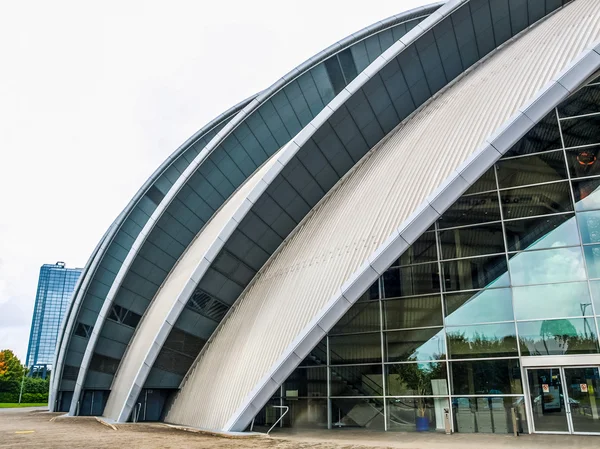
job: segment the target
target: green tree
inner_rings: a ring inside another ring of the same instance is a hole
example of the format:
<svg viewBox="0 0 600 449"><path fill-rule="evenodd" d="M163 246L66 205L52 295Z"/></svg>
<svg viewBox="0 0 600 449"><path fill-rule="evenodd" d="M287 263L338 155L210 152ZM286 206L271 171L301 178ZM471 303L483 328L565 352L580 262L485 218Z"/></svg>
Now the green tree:
<svg viewBox="0 0 600 449"><path fill-rule="evenodd" d="M6 349L0 351L0 402L17 402L20 389L20 383L27 369L22 365L20 361L11 350Z"/></svg>

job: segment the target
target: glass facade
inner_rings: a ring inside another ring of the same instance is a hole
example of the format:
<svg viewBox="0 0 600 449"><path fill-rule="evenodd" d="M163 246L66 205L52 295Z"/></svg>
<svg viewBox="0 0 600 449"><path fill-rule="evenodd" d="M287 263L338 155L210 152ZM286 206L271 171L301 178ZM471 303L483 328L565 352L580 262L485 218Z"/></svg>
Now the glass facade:
<svg viewBox="0 0 600 449"><path fill-rule="evenodd" d="M444 431L444 413L447 409L454 432L512 433L512 408L516 412L518 431L527 432L538 419L535 409L551 386L544 370L524 369L522 357L599 354L598 325L600 318L600 163L595 159L600 148L600 85L593 83L581 89L542 120L453 205L387 271L344 316L282 386L270 404L291 407L281 425L400 431ZM569 410L578 412L569 429L600 432L600 420L596 405L598 368L560 368L566 380L577 377L580 388L570 392ZM273 423L280 415L267 405L256 417L255 425ZM545 393L530 392L539 384ZM553 376L554 388L559 388L560 380ZM546 429L543 418L537 431ZM530 402L534 410L527 411L525 403ZM534 396L525 399L527 390Z"/></svg>
<svg viewBox="0 0 600 449"><path fill-rule="evenodd" d="M45 264L41 267L40 272L28 347L27 362L27 367L32 370L36 367L42 367L46 368L53 363L58 335L63 318L70 302L71 297L82 270L78 268L66 268L63 262L58 262L54 265Z"/></svg>

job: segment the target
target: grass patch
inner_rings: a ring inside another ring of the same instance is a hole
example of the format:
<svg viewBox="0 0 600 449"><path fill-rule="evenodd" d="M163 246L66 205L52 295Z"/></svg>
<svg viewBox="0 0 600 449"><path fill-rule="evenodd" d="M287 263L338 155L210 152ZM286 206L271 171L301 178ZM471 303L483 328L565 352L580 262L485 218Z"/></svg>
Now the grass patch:
<svg viewBox="0 0 600 449"><path fill-rule="evenodd" d="M20 403L22 404L14 403L0 403L0 408L12 408L33 407L44 407L48 405L47 403Z"/></svg>

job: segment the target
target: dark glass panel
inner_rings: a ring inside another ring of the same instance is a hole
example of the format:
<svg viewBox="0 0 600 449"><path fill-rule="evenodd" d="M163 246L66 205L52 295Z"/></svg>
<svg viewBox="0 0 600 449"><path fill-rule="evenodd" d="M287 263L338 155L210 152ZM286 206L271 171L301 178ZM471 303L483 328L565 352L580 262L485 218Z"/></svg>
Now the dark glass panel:
<svg viewBox="0 0 600 449"><path fill-rule="evenodd" d="M301 397L327 397L327 367L318 367L316 368L298 368L288 377L283 385L283 396L288 398Z"/></svg>
<svg viewBox="0 0 600 449"><path fill-rule="evenodd" d="M499 397L453 398L453 407L455 431L459 433L482 433L513 434L512 414L511 409L514 408L517 416L517 429L520 434L528 431L526 416L525 404L522 396L520 397Z"/></svg>
<svg viewBox="0 0 600 449"><path fill-rule="evenodd" d="M393 298L405 296L434 293L439 292L439 284L438 263L428 263L426 264L416 265L405 267L388 269L383 276L383 298Z"/></svg>
<svg viewBox="0 0 600 449"><path fill-rule="evenodd" d="M600 86L585 86L559 105L558 109L561 117L567 117L600 112Z"/></svg>
<svg viewBox="0 0 600 449"><path fill-rule="evenodd" d="M447 398L394 398L387 400L387 417L388 423L387 427L389 431L410 432L418 431L419 432L432 431L444 432L444 410L449 407Z"/></svg>
<svg viewBox="0 0 600 449"><path fill-rule="evenodd" d="M527 375L529 386L533 417L536 431L555 431L568 432L569 428L567 418L566 407L564 396L561 373L559 368L543 368L539 369L528 369Z"/></svg>
<svg viewBox="0 0 600 449"><path fill-rule="evenodd" d="M557 181L567 178L567 171L563 151L561 150L552 152L498 161L496 165L498 178L498 183L500 188L506 188Z"/></svg>
<svg viewBox="0 0 600 449"><path fill-rule="evenodd" d="M350 398L342 399L336 398L331 400L332 424L332 428L368 428L369 430L380 431L385 430L384 416L384 404L383 399L370 399Z"/></svg>
<svg viewBox="0 0 600 449"><path fill-rule="evenodd" d="M473 326L451 327L447 327L448 350L449 356L454 359L516 356L518 354L515 329L514 323L502 323Z"/></svg>
<svg viewBox="0 0 600 449"><path fill-rule="evenodd" d="M510 150L506 153L506 157L535 153L549 150L553 150L562 148L562 144L555 111L553 109L544 119L535 126Z"/></svg>
<svg viewBox="0 0 600 449"><path fill-rule="evenodd" d="M446 230L440 232L439 237L443 259L450 259L476 256L480 255L501 253L505 252L501 223L493 223L484 225Z"/></svg>
<svg viewBox="0 0 600 449"><path fill-rule="evenodd" d="M498 205L498 197L496 192L490 192L476 195L462 196L439 218L438 223L441 228L455 227L500 220L500 211Z"/></svg>
<svg viewBox="0 0 600 449"><path fill-rule="evenodd" d="M300 366L321 366L327 364L327 338L325 337L313 348L309 354L300 364Z"/></svg>
<svg viewBox="0 0 600 449"><path fill-rule="evenodd" d="M600 152L600 145L591 146L582 148L566 150L568 165L571 178L588 177L600 175L600 161L597 160Z"/></svg>
<svg viewBox="0 0 600 449"><path fill-rule="evenodd" d="M551 184L501 191L502 207L505 219L510 219L566 212L573 210L570 189L568 182L560 182Z"/></svg>
<svg viewBox="0 0 600 449"><path fill-rule="evenodd" d="M324 61L324 65L328 76L333 87L334 93L336 95L344 89L346 85L344 77L337 57L332 57Z"/></svg>
<svg viewBox="0 0 600 449"><path fill-rule="evenodd" d="M467 195L495 190L496 188L495 168L493 166L481 176L464 194Z"/></svg>
<svg viewBox="0 0 600 449"><path fill-rule="evenodd" d="M581 319L559 319L517 323L521 350L522 355L554 355L598 353L598 345L593 318L583 318Z"/></svg>
<svg viewBox="0 0 600 449"><path fill-rule="evenodd" d="M437 260L436 240L434 232L426 232L409 247L402 255L399 262L400 265L409 265L419 263L435 261Z"/></svg>
<svg viewBox="0 0 600 449"><path fill-rule="evenodd" d="M379 333L367 333L361 334L338 336L329 336L330 362L332 364L370 363L381 362L381 339Z"/></svg>
<svg viewBox="0 0 600 449"><path fill-rule="evenodd" d="M412 328L442 325L443 323L441 305L441 299L439 295L433 295L399 299L395 300L387 300L382 302L385 315L385 329L395 329Z"/></svg>
<svg viewBox="0 0 600 449"><path fill-rule="evenodd" d="M511 289L501 288L503 289L491 289L474 292L448 294L444 294L446 313L446 325L465 325L485 322L504 321L513 320L513 312L511 300Z"/></svg>
<svg viewBox="0 0 600 449"><path fill-rule="evenodd" d="M401 331L389 331L384 333L385 346L386 350L386 362L415 361L437 360L445 358L446 349L445 346L444 332L439 328L424 329Z"/></svg>
<svg viewBox="0 0 600 449"><path fill-rule="evenodd" d="M355 62L350 48L344 50L337 55L339 60L346 83L350 83L357 75L357 70Z"/></svg>
<svg viewBox="0 0 600 449"><path fill-rule="evenodd" d="M446 361L423 363L410 363L386 365L386 394L389 396L415 396L448 395Z"/></svg>
<svg viewBox="0 0 600 449"><path fill-rule="evenodd" d="M584 244L593 243L600 243L600 211L594 211L590 212L584 212L578 214L578 219L581 236L582 240Z"/></svg>
<svg viewBox="0 0 600 449"><path fill-rule="evenodd" d="M580 243L574 214L564 214L562 215L542 216L529 219L512 220L505 222L506 235L508 247L508 251L520 251L530 249L540 249L556 247L577 245Z"/></svg>
<svg viewBox="0 0 600 449"><path fill-rule="evenodd" d="M380 329L380 312L379 301L372 301L368 302L358 302L354 304L336 324L330 331L330 335L337 334L362 332L379 331Z"/></svg>
<svg viewBox="0 0 600 449"><path fill-rule="evenodd" d="M511 274L511 280L513 285L526 285L550 283L574 281L585 279L585 272L583 260L580 247L572 247L570 248L551 249L547 250L524 252L512 255L509 261L509 265Z"/></svg>
<svg viewBox="0 0 600 449"><path fill-rule="evenodd" d="M376 365L336 366L330 366L331 384L331 396L379 396L383 395L383 385L382 366L378 364Z"/></svg>
<svg viewBox="0 0 600 449"><path fill-rule="evenodd" d="M442 263L444 286L445 291L453 291L479 289L489 287L504 287L509 285L506 257L502 254L497 256L491 256L456 260Z"/></svg>
<svg viewBox="0 0 600 449"><path fill-rule="evenodd" d="M576 211L596 209L600 209L600 179L592 179L588 180L572 181L575 202L575 207Z"/></svg>
<svg viewBox="0 0 600 449"><path fill-rule="evenodd" d="M457 395L463 394L467 395L484 394L523 394L520 369L518 358L508 360L480 360L456 362L450 362L451 369L452 394Z"/></svg>
<svg viewBox="0 0 600 449"><path fill-rule="evenodd" d="M590 278L600 278L600 245L592 245L584 247L584 251L588 276Z"/></svg>
<svg viewBox="0 0 600 449"><path fill-rule="evenodd" d="M566 148L600 143L600 115L593 116L583 117L561 121L562 130L565 146Z"/></svg>
<svg viewBox="0 0 600 449"><path fill-rule="evenodd" d="M513 288L514 307L516 319L520 320L577 316L581 315L585 312L586 315L593 315L587 282L575 282L577 283L552 284Z"/></svg>

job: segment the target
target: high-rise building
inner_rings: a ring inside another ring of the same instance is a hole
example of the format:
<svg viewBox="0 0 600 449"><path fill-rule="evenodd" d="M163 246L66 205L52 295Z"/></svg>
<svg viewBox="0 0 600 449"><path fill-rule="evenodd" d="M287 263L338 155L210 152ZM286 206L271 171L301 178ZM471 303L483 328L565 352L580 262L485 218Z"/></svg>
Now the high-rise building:
<svg viewBox="0 0 600 449"><path fill-rule="evenodd" d="M81 415L100 415L112 422L161 420L185 426L229 432L271 427L287 406L283 427L364 428L372 431L535 432L600 434L600 132L600 1L594 0L451 0L392 16L352 35L314 56L265 90L225 112L191 138L157 169L111 226L91 256L62 334L49 407Z"/></svg>
<svg viewBox="0 0 600 449"><path fill-rule="evenodd" d="M32 321L26 363L31 375L34 371L41 370L45 373L47 369L51 367L55 355L56 343L62 320L70 302L73 291L82 271L80 268L66 268L64 262L58 262L54 264L45 264L40 268L40 272Z"/></svg>

